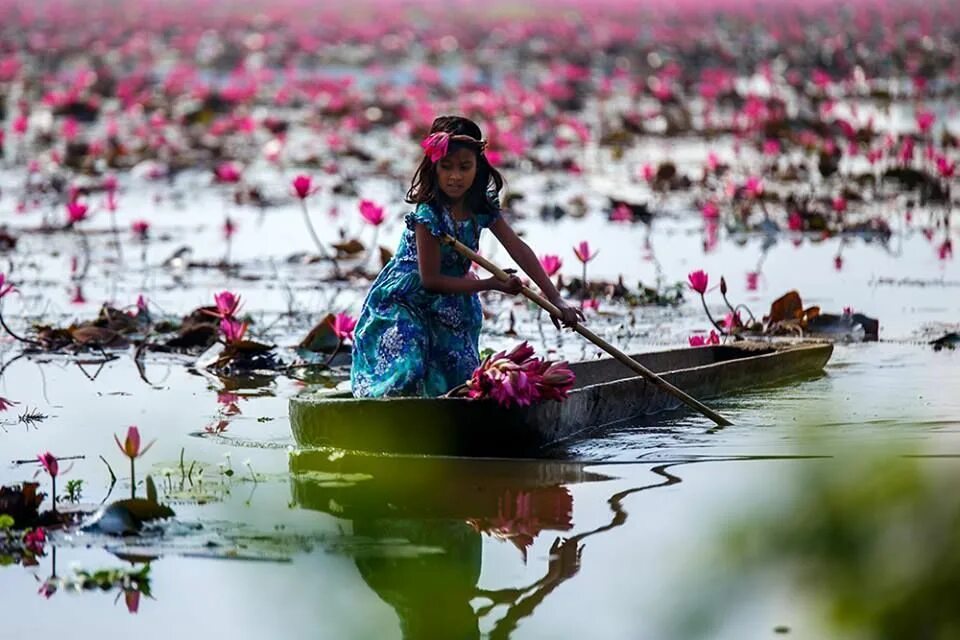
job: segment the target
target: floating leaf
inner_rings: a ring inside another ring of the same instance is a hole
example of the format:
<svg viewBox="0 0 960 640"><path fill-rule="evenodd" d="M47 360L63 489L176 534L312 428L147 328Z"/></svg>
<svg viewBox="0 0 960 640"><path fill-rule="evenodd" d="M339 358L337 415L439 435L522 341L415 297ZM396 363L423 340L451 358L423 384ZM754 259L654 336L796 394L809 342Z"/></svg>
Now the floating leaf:
<svg viewBox="0 0 960 640"><path fill-rule="evenodd" d="M339 257L348 257L356 255L366 250L365 246L357 239L354 238L341 243L335 243L332 245L337 251Z"/></svg>
<svg viewBox="0 0 960 640"><path fill-rule="evenodd" d="M336 349L340 341L333 330L332 326L335 318L333 314L327 314L307 335L298 345L299 348L305 349L316 352L331 352Z"/></svg>

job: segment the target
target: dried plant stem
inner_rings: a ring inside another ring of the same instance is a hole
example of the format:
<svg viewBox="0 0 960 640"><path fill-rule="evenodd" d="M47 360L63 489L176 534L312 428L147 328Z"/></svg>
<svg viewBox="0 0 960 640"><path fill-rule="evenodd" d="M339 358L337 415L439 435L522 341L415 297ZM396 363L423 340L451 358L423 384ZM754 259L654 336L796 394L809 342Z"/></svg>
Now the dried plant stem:
<svg viewBox="0 0 960 640"><path fill-rule="evenodd" d="M12 331L5 322L1 313L0 316L0 326L10 335L15 339L19 341L24 343L29 344L36 346L43 346L41 343L31 339L23 337Z"/></svg>

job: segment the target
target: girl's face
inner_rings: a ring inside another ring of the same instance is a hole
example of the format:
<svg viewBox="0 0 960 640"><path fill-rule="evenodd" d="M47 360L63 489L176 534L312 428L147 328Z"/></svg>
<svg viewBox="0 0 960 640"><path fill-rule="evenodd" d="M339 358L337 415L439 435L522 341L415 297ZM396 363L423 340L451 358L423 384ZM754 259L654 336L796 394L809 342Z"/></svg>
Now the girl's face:
<svg viewBox="0 0 960 640"><path fill-rule="evenodd" d="M473 183L477 172L477 165L475 153L467 148L461 148L456 151L449 153L438 161L436 166L439 189L452 201L459 201L467 192Z"/></svg>

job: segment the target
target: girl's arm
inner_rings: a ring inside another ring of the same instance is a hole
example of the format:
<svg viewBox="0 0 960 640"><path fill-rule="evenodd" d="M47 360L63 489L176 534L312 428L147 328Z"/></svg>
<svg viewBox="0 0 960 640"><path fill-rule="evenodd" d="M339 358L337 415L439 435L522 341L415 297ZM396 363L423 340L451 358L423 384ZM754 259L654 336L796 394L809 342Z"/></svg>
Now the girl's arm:
<svg viewBox="0 0 960 640"><path fill-rule="evenodd" d="M503 217L499 217L489 228L505 248L510 256L537 285L550 302L559 308L563 315L563 321L568 324L585 320L582 312L567 305L551 280L544 270L539 260L533 251L516 233ZM554 323L559 327L558 321L554 318Z"/></svg>
<svg viewBox="0 0 960 640"><path fill-rule="evenodd" d="M519 293L521 285L520 279L513 277L505 283L493 277L482 279L478 279L470 277L455 277L443 275L440 270L440 262L441 252L440 241L432 235L424 224L417 223L415 229L415 236L417 244L418 267L422 285L426 290L437 293L448 293L470 294L488 290L496 290L511 294Z"/></svg>

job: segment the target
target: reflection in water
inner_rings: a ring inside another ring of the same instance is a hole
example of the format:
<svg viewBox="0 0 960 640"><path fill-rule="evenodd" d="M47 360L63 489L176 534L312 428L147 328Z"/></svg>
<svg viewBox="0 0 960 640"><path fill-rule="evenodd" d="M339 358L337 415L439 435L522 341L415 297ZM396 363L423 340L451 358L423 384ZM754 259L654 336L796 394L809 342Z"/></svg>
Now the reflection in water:
<svg viewBox="0 0 960 640"><path fill-rule="evenodd" d="M509 591L485 592L477 587L482 565L482 533L512 542L524 553L542 531L569 531L572 526L572 497L564 484L609 480L607 476L587 471L581 463L386 457L330 454L324 451L302 451L291 456L294 501L302 507L324 511L352 522L354 535L377 540L402 540L415 549L414 553L359 554L356 558L357 569L370 587L397 611L405 638L479 638L479 621L493 606L475 608L472 602L480 596L498 604L511 604L513 624L536 605L526 597L531 590L549 593L538 585ZM557 540L554 544L549 571L541 582L555 585L576 573L579 551ZM348 484L336 478L364 478Z"/></svg>
<svg viewBox="0 0 960 640"><path fill-rule="evenodd" d="M587 470L584 463L543 460L483 460L410 457L383 457L322 450L296 452L291 457L293 501L301 507L322 511L352 522L354 536L378 542L404 542L401 547L358 546L355 561L363 580L398 613L404 638L468 638L480 636L480 621L497 612L489 638L506 638L559 586L574 577L580 570L585 540L624 525L629 517L624 505L625 498L642 491L679 484L682 480L671 468L698 463L796 458L805 456L736 456L665 461L650 469L658 481L617 491L606 500L612 515L607 523L571 536L556 538L551 545L546 569L540 577L527 584L498 589L478 588L483 560L481 532L512 543L520 549L523 562L527 562L526 550L543 531L569 531L574 528L573 501L568 485L613 480L610 476Z"/></svg>

